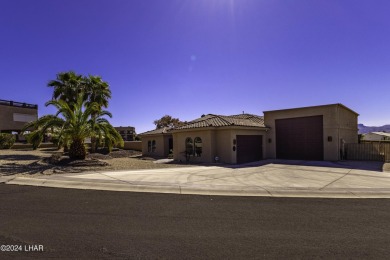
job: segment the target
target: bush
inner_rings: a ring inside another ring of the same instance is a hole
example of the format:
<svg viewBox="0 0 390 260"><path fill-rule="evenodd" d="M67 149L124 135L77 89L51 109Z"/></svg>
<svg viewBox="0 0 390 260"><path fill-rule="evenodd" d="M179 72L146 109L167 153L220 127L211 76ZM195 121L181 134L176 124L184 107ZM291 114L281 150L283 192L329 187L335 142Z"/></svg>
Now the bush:
<svg viewBox="0 0 390 260"><path fill-rule="evenodd" d="M59 146L60 146L60 140L58 136L52 135L50 140L54 145Z"/></svg>
<svg viewBox="0 0 390 260"><path fill-rule="evenodd" d="M12 147L16 140L16 137L14 135L6 133L0 133L0 149L10 149Z"/></svg>

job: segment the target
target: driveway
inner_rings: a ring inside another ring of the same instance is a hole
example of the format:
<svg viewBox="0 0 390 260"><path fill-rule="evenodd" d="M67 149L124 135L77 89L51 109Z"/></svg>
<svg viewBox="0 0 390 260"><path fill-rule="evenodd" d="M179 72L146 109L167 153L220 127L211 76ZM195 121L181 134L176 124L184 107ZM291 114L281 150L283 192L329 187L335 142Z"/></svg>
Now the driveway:
<svg viewBox="0 0 390 260"><path fill-rule="evenodd" d="M221 165L217 166L205 166L144 170L77 173L35 177L31 178L25 177L7 178L2 181L8 184L31 185L37 186L120 191L149 192L186 194L223 195L244 196L302 197L360 198L390 198L390 173L381 171L381 164L374 162L314 162L296 161L266 160L246 165L232 166Z"/></svg>

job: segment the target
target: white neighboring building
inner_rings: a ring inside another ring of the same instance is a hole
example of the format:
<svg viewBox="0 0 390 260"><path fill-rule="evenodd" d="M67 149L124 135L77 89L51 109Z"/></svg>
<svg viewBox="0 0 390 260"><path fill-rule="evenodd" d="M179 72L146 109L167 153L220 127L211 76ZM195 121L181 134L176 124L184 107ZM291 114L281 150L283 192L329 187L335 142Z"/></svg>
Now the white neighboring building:
<svg viewBox="0 0 390 260"><path fill-rule="evenodd" d="M366 141L390 141L390 133L384 132L372 132L362 135L364 136L363 140Z"/></svg>

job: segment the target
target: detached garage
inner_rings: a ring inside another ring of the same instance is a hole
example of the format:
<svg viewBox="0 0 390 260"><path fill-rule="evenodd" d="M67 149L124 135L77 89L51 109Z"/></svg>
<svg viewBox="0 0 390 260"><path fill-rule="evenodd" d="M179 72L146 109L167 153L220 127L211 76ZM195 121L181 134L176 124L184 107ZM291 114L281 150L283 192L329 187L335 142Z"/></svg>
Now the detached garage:
<svg viewBox="0 0 390 260"><path fill-rule="evenodd" d="M300 160L339 160L343 148L342 143L357 143L358 139L358 134L357 122L358 114L352 110L341 104L332 104L328 105L269 111L264 112L265 125L271 129L267 134L268 140L266 150L266 157L270 158Z"/></svg>

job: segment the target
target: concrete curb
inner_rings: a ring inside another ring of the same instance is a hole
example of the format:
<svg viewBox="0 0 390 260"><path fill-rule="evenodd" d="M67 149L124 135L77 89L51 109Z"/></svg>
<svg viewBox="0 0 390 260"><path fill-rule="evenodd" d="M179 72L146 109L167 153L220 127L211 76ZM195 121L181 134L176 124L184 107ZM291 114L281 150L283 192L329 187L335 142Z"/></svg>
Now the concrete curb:
<svg viewBox="0 0 390 260"><path fill-rule="evenodd" d="M15 176L0 176L0 183L6 183L15 178Z"/></svg>
<svg viewBox="0 0 390 260"><path fill-rule="evenodd" d="M180 186L154 186L136 185L109 183L105 183L101 182L97 183L93 182L88 182L57 180L41 179L37 179L21 177L18 177L14 179L7 182L6 184L26 185L33 186L47 187L58 188L83 189L99 190L116 191L146 192L167 193L176 193L180 194Z"/></svg>
<svg viewBox="0 0 390 260"><path fill-rule="evenodd" d="M333 189L321 190L306 188L308 189L297 189L293 188L285 189L270 188L265 189L261 187L228 186L206 185L201 186L189 185L175 185L171 184L163 185L157 184L143 185L128 183L96 182L92 181L76 181L48 179L42 179L22 177L1 177L0 182L13 185L25 185L43 187L78 189L100 190L111 191L134 192L163 193L197 195L209 195L232 196L249 196L272 197L289 197L312 198L390 198L390 189Z"/></svg>

